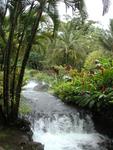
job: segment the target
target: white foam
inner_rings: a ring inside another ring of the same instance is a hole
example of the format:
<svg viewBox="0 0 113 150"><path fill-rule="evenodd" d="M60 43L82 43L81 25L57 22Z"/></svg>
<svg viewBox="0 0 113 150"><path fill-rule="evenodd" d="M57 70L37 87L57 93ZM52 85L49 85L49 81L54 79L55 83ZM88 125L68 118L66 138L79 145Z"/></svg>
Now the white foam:
<svg viewBox="0 0 113 150"><path fill-rule="evenodd" d="M31 89L31 90L36 86L39 84L35 81L29 81L28 84L23 87L23 89Z"/></svg>

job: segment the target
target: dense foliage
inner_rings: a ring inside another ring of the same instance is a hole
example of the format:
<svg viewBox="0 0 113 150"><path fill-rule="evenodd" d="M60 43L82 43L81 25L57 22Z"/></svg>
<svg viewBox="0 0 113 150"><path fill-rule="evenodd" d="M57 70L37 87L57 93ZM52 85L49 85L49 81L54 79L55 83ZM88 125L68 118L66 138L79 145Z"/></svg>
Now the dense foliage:
<svg viewBox="0 0 113 150"><path fill-rule="evenodd" d="M76 16L71 20L67 20L66 23L59 21L59 16L57 6L59 1L55 0L35 0L31 1L25 0L8 0L0 2L0 63L0 112L2 115L5 124L6 123L12 122L19 118L18 117L21 97L21 92L23 84L24 75L26 67L32 68L37 70L41 70L43 69L47 71L53 72L52 78L55 78L55 82L59 83L64 73L60 74L59 70L63 70L56 67L60 65L64 67L69 66L74 67L80 71L82 68L85 60L90 52L97 50L107 50L101 43L100 45L99 37L101 30L92 26L93 22L91 21L86 21L87 14L85 10L84 0L66 0L62 1L66 4L66 7L71 7ZM108 1L103 1L103 15L108 9ZM44 76L42 73L38 78Z"/></svg>
<svg viewBox="0 0 113 150"><path fill-rule="evenodd" d="M35 0L31 1L25 0L7 0L5 1L1 1L0 4L0 59L1 70L3 73L3 89L2 94L3 98L1 106L0 104L1 111L3 114L4 121L8 123L13 121L18 118L19 107L20 105L21 90L22 88L25 69L26 68L29 56L30 56L31 60L29 58L29 64L36 69L41 68L41 64L39 59L38 62L36 59L41 57L42 59L42 56L34 52L30 54L31 50L35 47L36 49L36 43L38 46L37 50L39 51L39 45L43 45L41 41L40 43L39 37L46 27L51 24L51 37L53 38L55 34L58 29L59 23L59 17L57 7L57 0L48 0L50 1L42 0ZM76 1L71 1L65 0L64 3L69 6L71 6L73 10L78 9L80 13L81 14L83 7L83 1L80 0ZM32 59L35 58L35 60Z"/></svg>
<svg viewBox="0 0 113 150"><path fill-rule="evenodd" d="M113 102L113 64L111 60L107 59L103 58L105 59L96 60L95 68L94 68L91 70L84 70L81 72L75 72L75 75L73 76L71 81L67 82L66 81L62 82L61 82L55 86L54 85L55 94L65 102L69 103L73 103L78 105L82 107L85 107L93 109L99 110L112 104ZM70 70L68 75L72 75L70 73L73 70ZM74 72L74 69L73 71Z"/></svg>
<svg viewBox="0 0 113 150"><path fill-rule="evenodd" d="M40 36L37 36L38 41L37 45L33 46L33 49L29 59L28 66L33 69L37 69L36 68L40 70L45 68L54 66L55 65L70 65L80 70L83 67L84 63L85 60L90 53L94 51L98 51L98 50L104 55L103 53L106 49L102 44L100 40L100 37L102 32L99 28L95 27L94 26L94 22L92 21L83 21L80 16L78 16L74 18L70 20L69 21L68 19L66 23L62 22L59 22L59 27L57 32L54 38L53 38L50 27L44 31L43 32L42 31Z"/></svg>

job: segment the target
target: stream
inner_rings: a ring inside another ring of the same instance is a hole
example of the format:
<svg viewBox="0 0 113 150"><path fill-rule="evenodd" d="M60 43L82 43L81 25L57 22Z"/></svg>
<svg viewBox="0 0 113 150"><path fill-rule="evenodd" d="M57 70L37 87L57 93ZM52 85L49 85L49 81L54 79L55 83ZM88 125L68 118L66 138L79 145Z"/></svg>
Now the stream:
<svg viewBox="0 0 113 150"><path fill-rule="evenodd" d="M24 88L22 94L31 106L32 112L30 116L30 120L32 125L33 136L33 140L41 143L44 144L44 150L108 150L105 146L105 142L110 139L100 134L95 130L93 122L91 118L91 114L85 113L87 112L71 107L73 106L68 106L62 102L54 96L42 90L45 84L45 83L41 84L35 81L30 81Z"/></svg>

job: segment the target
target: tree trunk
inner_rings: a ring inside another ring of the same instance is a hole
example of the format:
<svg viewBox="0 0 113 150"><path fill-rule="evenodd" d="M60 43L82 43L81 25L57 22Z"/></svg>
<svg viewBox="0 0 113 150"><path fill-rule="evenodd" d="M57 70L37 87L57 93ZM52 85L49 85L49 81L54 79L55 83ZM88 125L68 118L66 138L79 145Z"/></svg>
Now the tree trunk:
<svg viewBox="0 0 113 150"><path fill-rule="evenodd" d="M11 111L13 110L14 100L15 88L16 82L15 84L16 74L17 64L20 50L23 39L25 31L25 27L23 30L23 31L20 41L17 51L16 56L14 63L12 77L13 75L11 85ZM14 112L12 112L12 113L13 113Z"/></svg>
<svg viewBox="0 0 113 150"><path fill-rule="evenodd" d="M29 41L26 49L25 52L22 64L21 69L19 76L18 83L17 85L15 98L16 102L15 104L14 111L15 113L14 114L15 116L13 117L17 118L18 116L19 107L20 101L20 97L22 84L25 70L25 66L26 67L29 56L32 46L37 30L37 29L39 25L43 10L43 8L45 4L45 0L44 1L43 3L42 1L40 8L38 10L36 18L33 26L32 27L30 40Z"/></svg>
<svg viewBox="0 0 113 150"><path fill-rule="evenodd" d="M9 36L5 51L4 58L4 77L3 81L4 79L3 88L3 93L4 105L4 109L6 117L8 117L9 111L9 101L10 99L9 88L10 72L10 57L12 45L14 34L15 27L16 25L18 15L17 17L17 15L18 3L20 2L16 1L15 4L14 13L12 19L13 20L11 24L11 27Z"/></svg>
<svg viewBox="0 0 113 150"><path fill-rule="evenodd" d="M20 50L21 48L25 33L26 29L26 25L24 25L23 31L21 37L20 42L19 40L19 45L17 50L16 57L14 62L13 71L13 76L11 86L11 114L13 114L14 101L15 97L15 91L16 81L15 83L16 79L16 72L17 66L19 55ZM32 9L33 9L34 1L33 1L30 8L28 15L28 17L30 17Z"/></svg>

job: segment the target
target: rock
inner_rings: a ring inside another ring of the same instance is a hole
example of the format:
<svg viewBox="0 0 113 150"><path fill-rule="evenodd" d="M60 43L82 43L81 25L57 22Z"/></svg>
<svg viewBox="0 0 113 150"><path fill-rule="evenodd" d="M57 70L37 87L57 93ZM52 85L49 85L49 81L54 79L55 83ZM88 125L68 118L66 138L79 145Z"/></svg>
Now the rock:
<svg viewBox="0 0 113 150"><path fill-rule="evenodd" d="M102 109L98 111L95 110L91 113L93 114L92 118L94 122L96 130L99 132L108 136L111 138L113 138L113 127L112 129L113 125L113 105L109 105L111 106L103 108Z"/></svg>
<svg viewBox="0 0 113 150"><path fill-rule="evenodd" d="M32 130L31 130L27 132L27 135L30 141L32 141L32 138L33 134Z"/></svg>
<svg viewBox="0 0 113 150"><path fill-rule="evenodd" d="M27 144L23 145L23 150L44 150L44 145L40 144L42 143L34 142L28 142Z"/></svg>
<svg viewBox="0 0 113 150"><path fill-rule="evenodd" d="M29 138L27 136L23 135L20 140L19 143L19 145L24 146L22 145L26 145L29 141Z"/></svg>
<svg viewBox="0 0 113 150"><path fill-rule="evenodd" d="M20 117L16 123L16 127L17 127L22 131L27 132L31 131L30 124L31 124L27 119L26 121L23 117L22 120Z"/></svg>
<svg viewBox="0 0 113 150"><path fill-rule="evenodd" d="M4 148L0 146L0 150L6 150Z"/></svg>
<svg viewBox="0 0 113 150"><path fill-rule="evenodd" d="M42 81L39 85L35 86L33 90L40 91L47 91L49 87L49 85L47 83L43 82Z"/></svg>
<svg viewBox="0 0 113 150"><path fill-rule="evenodd" d="M30 141L28 136L24 135L23 135L19 142L19 145L17 146L19 146L21 150L44 150L44 145L41 144L41 143ZM0 150L2 150L1 148ZM4 150L4 149L3 148L3 150Z"/></svg>

